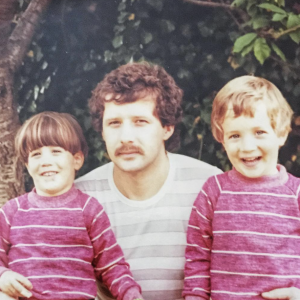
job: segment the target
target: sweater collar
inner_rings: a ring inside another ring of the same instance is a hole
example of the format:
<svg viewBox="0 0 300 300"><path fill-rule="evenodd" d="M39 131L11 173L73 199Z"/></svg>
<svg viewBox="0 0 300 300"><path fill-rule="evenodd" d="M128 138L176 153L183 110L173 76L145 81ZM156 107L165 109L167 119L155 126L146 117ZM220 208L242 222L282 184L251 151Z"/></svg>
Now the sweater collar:
<svg viewBox="0 0 300 300"><path fill-rule="evenodd" d="M232 170L228 172L228 175L231 181L237 184L250 185L256 185L260 187L269 187L267 188L277 187L286 183L288 179L288 174L284 166L280 165L277 165L277 169L278 171L276 174L267 176L263 176L258 178L249 178L245 176L240 173L234 168Z"/></svg>
<svg viewBox="0 0 300 300"><path fill-rule="evenodd" d="M33 206L43 208L45 207L50 208L60 207L73 200L77 197L78 193L78 191L73 184L70 190L60 195L51 197L42 196L37 194L35 188L29 193L28 194L28 200Z"/></svg>

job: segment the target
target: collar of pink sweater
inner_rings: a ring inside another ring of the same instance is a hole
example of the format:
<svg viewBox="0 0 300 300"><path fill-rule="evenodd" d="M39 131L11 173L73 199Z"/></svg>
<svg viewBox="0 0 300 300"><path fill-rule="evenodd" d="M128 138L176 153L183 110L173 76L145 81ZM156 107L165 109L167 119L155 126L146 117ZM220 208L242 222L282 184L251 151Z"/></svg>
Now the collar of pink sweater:
<svg viewBox="0 0 300 300"><path fill-rule="evenodd" d="M241 174L234 168L230 171L228 172L228 176L231 181L235 184L241 184L245 186L250 185L252 186L255 185L259 186L261 188L266 188L277 187L286 183L288 179L288 174L284 166L280 165L277 165L277 169L278 171L276 174L268 176L264 176L257 178L249 178Z"/></svg>
<svg viewBox="0 0 300 300"><path fill-rule="evenodd" d="M37 194L35 188L29 193L28 194L28 200L33 206L42 208L43 207L51 208L60 207L73 200L78 196L78 191L75 187L74 185L73 185L70 190L60 195L51 197L42 196Z"/></svg>

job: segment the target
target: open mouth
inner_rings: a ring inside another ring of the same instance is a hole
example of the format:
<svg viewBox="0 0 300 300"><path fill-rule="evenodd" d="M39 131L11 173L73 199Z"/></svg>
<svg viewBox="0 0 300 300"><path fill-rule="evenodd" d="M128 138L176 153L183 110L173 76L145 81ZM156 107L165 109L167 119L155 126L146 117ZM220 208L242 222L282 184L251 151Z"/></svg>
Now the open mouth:
<svg viewBox="0 0 300 300"><path fill-rule="evenodd" d="M252 166L254 165L261 160L262 157L260 156L256 157L246 158L241 158L242 162L246 165L248 166Z"/></svg>
<svg viewBox="0 0 300 300"><path fill-rule="evenodd" d="M44 176L49 177L57 174L59 172L51 171L47 171L49 172L45 172L41 173L41 176Z"/></svg>

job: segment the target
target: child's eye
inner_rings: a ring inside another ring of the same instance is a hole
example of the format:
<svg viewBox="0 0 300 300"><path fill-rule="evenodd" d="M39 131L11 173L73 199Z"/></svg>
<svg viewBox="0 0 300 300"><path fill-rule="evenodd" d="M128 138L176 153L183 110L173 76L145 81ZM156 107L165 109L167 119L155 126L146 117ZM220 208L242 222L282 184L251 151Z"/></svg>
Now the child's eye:
<svg viewBox="0 0 300 300"><path fill-rule="evenodd" d="M60 149L53 149L52 152L55 153L61 153L63 151Z"/></svg>
<svg viewBox="0 0 300 300"><path fill-rule="evenodd" d="M234 134L230 136L229 139L236 139L240 137L239 134Z"/></svg>
<svg viewBox="0 0 300 300"><path fill-rule="evenodd" d="M33 152L29 154L31 155L29 156L34 157L38 156L42 153L38 152Z"/></svg>

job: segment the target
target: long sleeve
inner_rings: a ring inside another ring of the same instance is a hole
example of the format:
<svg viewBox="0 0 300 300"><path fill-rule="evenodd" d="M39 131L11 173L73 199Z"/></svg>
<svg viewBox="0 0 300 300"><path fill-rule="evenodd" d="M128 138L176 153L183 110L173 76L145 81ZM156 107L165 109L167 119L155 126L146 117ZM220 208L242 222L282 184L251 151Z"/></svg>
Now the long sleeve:
<svg viewBox="0 0 300 300"><path fill-rule="evenodd" d="M0 276L6 271L8 270L8 254L10 247L10 237L9 239L12 219L14 213L17 209L17 200L16 199L12 200L11 200L5 205L0 209Z"/></svg>
<svg viewBox="0 0 300 300"><path fill-rule="evenodd" d="M185 270L185 276L183 296L184 296L186 300L209 299L210 297L210 275L211 253L212 242L213 238L212 231L213 209L212 197L215 198L210 191L210 186L213 179L206 182L195 201L191 213L187 233L187 243L185 255L186 259Z"/></svg>
<svg viewBox="0 0 300 300"><path fill-rule="evenodd" d="M120 247L117 243L116 239L111 227L108 217L103 208L95 198L89 198L84 208L84 215L86 220L89 225L87 228L94 248L94 259L93 264L95 268L96 275L110 290L113 296L119 300L132 300L137 298L141 298L141 287L135 282L129 269L129 265L125 262L124 255Z"/></svg>

